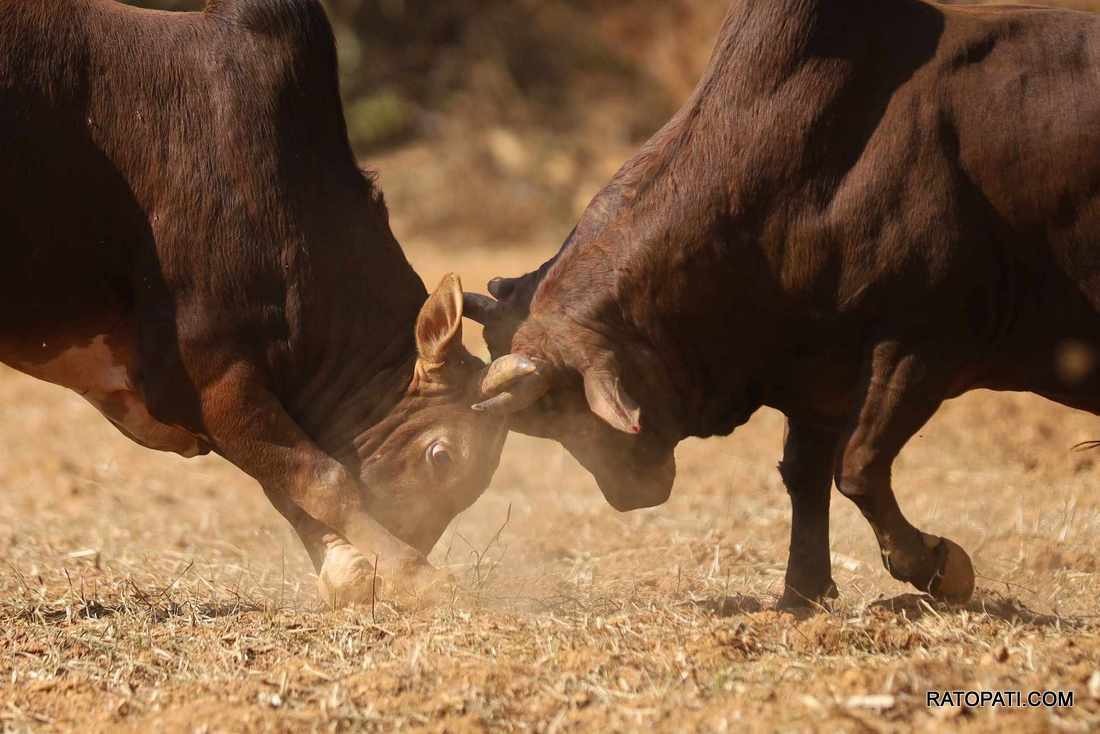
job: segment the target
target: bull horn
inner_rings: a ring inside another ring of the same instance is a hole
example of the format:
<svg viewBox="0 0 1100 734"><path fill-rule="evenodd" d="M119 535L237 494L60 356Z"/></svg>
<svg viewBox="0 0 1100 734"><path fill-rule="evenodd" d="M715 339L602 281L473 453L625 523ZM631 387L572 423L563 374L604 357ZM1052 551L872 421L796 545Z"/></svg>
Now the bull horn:
<svg viewBox="0 0 1100 734"><path fill-rule="evenodd" d="M550 384L547 373L536 361L521 355L509 354L494 361L486 371L481 383L481 393L485 400L473 406L475 411L501 414L518 412L534 404L549 390Z"/></svg>
<svg viewBox="0 0 1100 734"><path fill-rule="evenodd" d="M488 368L481 382L481 394L485 397L494 397L510 384L520 379L536 373L538 368L534 361L522 355L514 354L508 354L494 361Z"/></svg>
<svg viewBox="0 0 1100 734"><path fill-rule="evenodd" d="M476 404L472 406L473 411L496 414L505 414L515 412L512 407L516 400L515 394L508 392L504 392L494 397Z"/></svg>
<svg viewBox="0 0 1100 734"><path fill-rule="evenodd" d="M513 278L495 277L488 284L488 291L496 298L502 300L508 298L512 293L519 278Z"/></svg>
<svg viewBox="0 0 1100 734"><path fill-rule="evenodd" d="M501 304L488 296L475 293L463 293L463 310L465 316L484 326L488 325L500 315Z"/></svg>

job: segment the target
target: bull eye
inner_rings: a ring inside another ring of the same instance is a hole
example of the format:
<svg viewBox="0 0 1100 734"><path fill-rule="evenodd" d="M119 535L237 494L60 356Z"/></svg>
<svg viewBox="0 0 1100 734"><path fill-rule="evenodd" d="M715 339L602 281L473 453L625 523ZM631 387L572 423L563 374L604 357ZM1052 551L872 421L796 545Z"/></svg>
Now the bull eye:
<svg viewBox="0 0 1100 734"><path fill-rule="evenodd" d="M436 441L429 446L427 453L427 457L430 463L438 469L443 470L449 469L452 463L452 457L446 446L441 441Z"/></svg>

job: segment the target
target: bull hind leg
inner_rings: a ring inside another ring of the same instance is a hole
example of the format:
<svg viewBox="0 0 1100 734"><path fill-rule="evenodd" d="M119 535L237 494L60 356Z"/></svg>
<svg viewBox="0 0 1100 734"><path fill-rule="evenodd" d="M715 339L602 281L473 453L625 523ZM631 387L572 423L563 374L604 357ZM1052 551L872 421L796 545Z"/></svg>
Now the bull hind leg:
<svg viewBox="0 0 1100 734"><path fill-rule="evenodd" d="M897 342L882 342L874 348L868 367L863 402L854 426L842 449L837 482L840 491L854 502L869 522L877 537L885 567L896 579L908 582L939 599L959 603L969 600L974 588L974 572L970 559L961 547L949 540L921 532L906 520L898 504L891 485L891 465L903 446L933 415L947 395L951 376L942 359L926 360L918 350L909 349Z"/></svg>
<svg viewBox="0 0 1100 734"><path fill-rule="evenodd" d="M841 432L825 429L792 419L789 423L782 461L779 468L792 503L792 518L789 559L783 595L779 603L780 608L803 607L838 595L832 578L829 541L829 509L835 462Z"/></svg>

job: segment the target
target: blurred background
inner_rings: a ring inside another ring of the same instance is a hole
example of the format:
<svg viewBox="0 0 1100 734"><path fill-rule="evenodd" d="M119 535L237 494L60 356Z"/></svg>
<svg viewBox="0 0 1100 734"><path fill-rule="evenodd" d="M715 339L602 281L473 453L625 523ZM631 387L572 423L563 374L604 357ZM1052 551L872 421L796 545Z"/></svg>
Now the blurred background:
<svg viewBox="0 0 1100 734"><path fill-rule="evenodd" d="M455 245L503 245L541 240L549 250L567 234L580 210L630 153L673 113L702 70L727 3L723 0L332 0L325 2L336 31L347 120L355 150L371 167L379 169L401 240L447 241ZM200 9L204 0L131 0L131 4L182 10Z"/></svg>
<svg viewBox="0 0 1100 734"><path fill-rule="evenodd" d="M336 30L348 124L355 149L368 164L380 170L398 234L406 248L421 242L448 243L448 247L499 247L538 243L547 254L563 239L590 198L640 144L667 119L690 92L705 65L729 0L329 0L326 4ZM134 4L181 10L201 9L204 0L129 0ZM1063 0L1050 4L1100 10L1100 0Z"/></svg>

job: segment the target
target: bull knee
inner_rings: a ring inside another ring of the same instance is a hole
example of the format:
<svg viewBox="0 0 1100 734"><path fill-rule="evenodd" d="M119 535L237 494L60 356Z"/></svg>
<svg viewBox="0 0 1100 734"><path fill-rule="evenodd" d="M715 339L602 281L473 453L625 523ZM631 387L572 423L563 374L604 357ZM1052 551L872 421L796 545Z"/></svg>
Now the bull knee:
<svg viewBox="0 0 1100 734"><path fill-rule="evenodd" d="M804 429L792 423L785 443L783 456L777 468L789 494L795 494L827 488L833 478L838 436L834 433L818 429Z"/></svg>
<svg viewBox="0 0 1100 734"><path fill-rule="evenodd" d="M777 469L788 494L794 497L810 494L815 494L822 490L827 491L833 476L832 467L828 464L822 465L801 460L785 459L778 464Z"/></svg>
<svg viewBox="0 0 1100 734"><path fill-rule="evenodd" d="M835 480L840 491L852 500L872 494L876 487L889 486L890 476L890 463L882 460L876 452L864 447L853 447L844 452Z"/></svg>
<svg viewBox="0 0 1100 734"><path fill-rule="evenodd" d="M313 518L330 527L338 527L342 520L360 509L362 498L358 493L358 487L344 467L334 461L326 461L318 464L306 461L292 472L289 479L286 493L292 502Z"/></svg>

